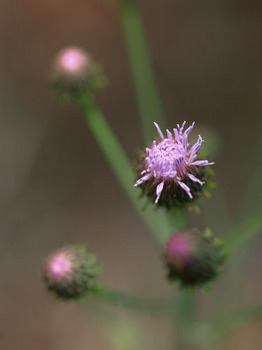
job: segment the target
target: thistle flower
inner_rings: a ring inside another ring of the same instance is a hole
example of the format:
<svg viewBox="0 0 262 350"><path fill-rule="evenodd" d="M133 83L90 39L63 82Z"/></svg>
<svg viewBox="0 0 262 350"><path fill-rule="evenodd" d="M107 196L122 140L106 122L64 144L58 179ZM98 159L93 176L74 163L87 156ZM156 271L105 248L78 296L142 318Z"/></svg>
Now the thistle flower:
<svg viewBox="0 0 262 350"><path fill-rule="evenodd" d="M154 202L160 205L165 205L168 209L172 206L180 207L199 195L202 191L202 187L208 179L208 173L205 169L205 166L215 164L207 160L197 159L197 153L203 141L202 137L199 135L197 142L191 147L189 146L188 137L193 129L195 122L184 131L185 121L180 128L179 124L173 131L174 135L167 129L167 137L165 137L157 123L154 123L160 138L158 141L154 140L152 144L151 148L146 148L145 153L140 161L138 165L138 171L142 176L136 182L134 186L140 186L145 194L153 198Z"/></svg>
<svg viewBox="0 0 262 350"><path fill-rule="evenodd" d="M179 280L182 287L194 287L203 285L215 279L221 270L221 266L225 259L226 255L223 244L216 238L212 237L211 233L208 229L203 233L197 233L191 230L192 231L179 231L171 236L166 245L165 254L164 258L168 273L168 278L170 281Z"/></svg>
<svg viewBox="0 0 262 350"><path fill-rule="evenodd" d="M105 85L105 78L99 65L93 61L93 59L89 53L82 48L71 46L63 49L58 53L54 60L51 70L51 80L54 86L58 91L61 94L65 95L78 93L93 92L104 87Z"/></svg>
<svg viewBox="0 0 262 350"><path fill-rule="evenodd" d="M87 252L87 250L84 246L78 245L70 245L59 250L50 255L43 267L43 278L46 288L55 293L60 299L77 299L86 295L95 286L96 278L100 273L101 269L96 260L95 256Z"/></svg>

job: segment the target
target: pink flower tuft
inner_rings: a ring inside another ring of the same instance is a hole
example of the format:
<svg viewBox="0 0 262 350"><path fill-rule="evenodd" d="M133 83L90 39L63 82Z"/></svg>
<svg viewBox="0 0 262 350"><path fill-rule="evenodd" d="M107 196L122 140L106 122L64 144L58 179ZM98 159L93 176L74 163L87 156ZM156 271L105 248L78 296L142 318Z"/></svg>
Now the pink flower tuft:
<svg viewBox="0 0 262 350"><path fill-rule="evenodd" d="M194 249L194 244L193 240L191 236L184 232L180 232L171 236L166 246L166 254L168 261L170 261L180 259L185 259L190 257L191 256Z"/></svg>
<svg viewBox="0 0 262 350"><path fill-rule="evenodd" d="M54 278L63 278L67 276L68 274L72 272L72 258L65 252L58 252L57 254L53 255L50 259L48 263L48 271L50 275Z"/></svg>
<svg viewBox="0 0 262 350"><path fill-rule="evenodd" d="M185 121L180 128L179 124L173 130L173 134L167 129L167 137L165 137L157 123L154 123L161 139L160 142L153 141L151 148L146 148L146 154L144 159L145 163L145 167L141 173L142 176L136 182L134 186L139 186L153 179L157 185L155 190L156 194L155 203L158 203L164 188L172 182L182 189L186 193L191 200L193 195L189 186L186 182L196 183L202 186L205 182L196 177L193 173L196 173L198 168L214 164L213 162L208 162L208 160L197 160L197 153L203 141L202 137L199 135L197 142L191 147L189 146L188 137L194 127L194 123L184 131Z"/></svg>
<svg viewBox="0 0 262 350"><path fill-rule="evenodd" d="M60 249L49 256L43 266L43 280L46 288L56 294L60 299L77 299L85 296L88 292L92 290L96 282L97 277L101 272L101 267L98 263L95 256L87 251L87 247L80 245L69 245L71 246L66 246Z"/></svg>
<svg viewBox="0 0 262 350"><path fill-rule="evenodd" d="M91 56L84 50L80 48L76 47L69 47L60 51L55 59L54 66L54 74L58 77L63 78L67 78L84 79L88 74L89 76L90 68L94 65Z"/></svg>

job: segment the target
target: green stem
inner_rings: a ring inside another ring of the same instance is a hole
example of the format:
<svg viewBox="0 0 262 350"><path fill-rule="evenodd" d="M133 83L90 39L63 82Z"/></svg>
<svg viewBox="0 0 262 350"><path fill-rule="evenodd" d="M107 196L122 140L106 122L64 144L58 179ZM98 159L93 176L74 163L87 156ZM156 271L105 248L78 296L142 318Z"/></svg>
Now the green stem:
<svg viewBox="0 0 262 350"><path fill-rule="evenodd" d="M152 140L155 135L155 129L152 121L158 122L162 128L166 128L165 118L164 113L160 99L158 90L154 75L154 71L143 26L143 22L137 6L136 0L119 0L122 21L125 39L132 75L136 98L141 119L143 136L146 143Z"/></svg>
<svg viewBox="0 0 262 350"><path fill-rule="evenodd" d="M94 295L104 300L109 302L126 308L144 313L151 314L169 314L172 310L174 306L173 304L173 300L169 299L156 298L152 299L145 299L132 295L126 293L115 289L106 285L101 285L103 286L98 286L96 290L94 290Z"/></svg>
<svg viewBox="0 0 262 350"><path fill-rule="evenodd" d="M251 307L247 307L247 308L243 310L239 310L229 314L224 317L223 317L212 325L216 339L217 340L221 339L225 337L229 334L235 331L239 328L249 323L262 318L262 302L261 302L256 305Z"/></svg>
<svg viewBox="0 0 262 350"><path fill-rule="evenodd" d="M262 112L262 101L261 76L258 74L258 86L255 86L254 92L251 101L251 107L250 115L255 116L247 154L252 155L246 159L240 170L244 175L245 183L246 183L237 213L238 218L247 218L258 208L262 208L262 201L261 192L259 191L262 173L262 163L254 160L259 159L262 145L261 131L262 125L261 110ZM229 271L229 281L228 286L231 293L231 299L237 303L239 303L244 297L245 290L244 286L246 282L247 263L253 246L247 242L245 249L240 251L231 258L231 263ZM240 275L237 271L243 271ZM230 296L228 292L228 297Z"/></svg>
<svg viewBox="0 0 262 350"><path fill-rule="evenodd" d="M262 120L261 116L262 110L262 85L261 83L262 77L260 73L258 76L258 84L259 85L255 86L253 97L251 101L252 108L249 112L252 118L254 115L253 129L251 134L251 138L249 144L249 148L247 154L251 155L245 161L240 171L244 172L246 180L245 183L247 183L242 200L240 203L240 207L238 211L239 217L242 217L246 215L250 215L255 208L262 205L261 194L259 190L261 181L262 171L262 162L257 161L260 157L261 150L262 144L261 132L262 126Z"/></svg>
<svg viewBox="0 0 262 350"><path fill-rule="evenodd" d="M224 240L226 248L228 249L229 253L234 253L234 256L229 257L230 264L227 270L227 274L225 275L224 284L231 288L226 289L224 285L224 293L222 290L221 296L218 300L217 305L220 311L224 309L230 309L241 302L242 297L241 292L242 291L239 274L240 268L243 276L246 268L245 259L246 261L246 254L243 255L239 250L242 246L250 241L257 233L261 231L262 227L262 210L248 219L238 226L233 229L226 235Z"/></svg>
<svg viewBox="0 0 262 350"><path fill-rule="evenodd" d="M239 252L239 249L247 243L259 233L262 229L262 210L261 210L246 220L242 223L226 233L227 234L222 235L224 240L225 246L229 253L234 253L234 256L230 256L228 260L230 263L224 276L224 279L221 286L221 290L218 288L218 295L217 295L215 307L217 311L223 312L223 309L226 309L234 307L234 305L238 304L242 297L241 292L242 291L241 287L240 278L238 273L239 269L243 272L246 266L245 262L246 258L246 253Z"/></svg>
<svg viewBox="0 0 262 350"><path fill-rule="evenodd" d="M243 283L241 279L245 275L246 269L247 249L250 247L246 245L244 252L238 250L250 241L257 233L261 232L262 226L262 210L246 220L241 224L230 231L225 237L225 245L229 252L234 252L234 255L229 257L229 265L226 273L224 278L224 293L222 290L221 296L218 300L217 305L219 307L220 311L224 309L229 309L240 303L243 298ZM240 275L239 271L243 271ZM225 288L226 286L227 284L228 288Z"/></svg>
<svg viewBox="0 0 262 350"><path fill-rule="evenodd" d="M217 319L211 319L203 321L199 321L194 324L194 328L192 330L190 338L194 343L195 348L204 349L211 349L216 348L217 344L221 349L219 342L224 341L226 337L236 331L240 328L258 320L262 319L262 301L257 304L252 306L245 307L245 308L241 310L233 310L224 315Z"/></svg>
<svg viewBox="0 0 262 350"><path fill-rule="evenodd" d="M145 222L150 230L161 243L164 243L169 236L174 230L174 226L167 220L167 216L165 212L156 209L153 205L149 204L145 212L143 210L144 202L138 198L140 194L140 190L134 187L135 178L129 161L121 146L118 141L102 113L93 103L89 101L87 97L83 95L78 98L77 103L85 115L85 120L87 125L91 131L104 155L105 156L119 183L122 188L135 209Z"/></svg>
<svg viewBox="0 0 262 350"><path fill-rule="evenodd" d="M183 350L190 348L190 340L188 336L190 333L193 326L195 308L196 304L197 297L195 292L187 291L181 291L176 295L177 310L175 314L175 339L176 349Z"/></svg>
<svg viewBox="0 0 262 350"><path fill-rule="evenodd" d="M261 210L258 212L250 218L249 218L243 223L229 232L225 239L225 243L230 252L236 250L246 243L256 235L262 228L262 210Z"/></svg>
<svg viewBox="0 0 262 350"><path fill-rule="evenodd" d="M230 215L229 209L227 205L227 200L226 195L221 184L220 185L219 179L216 179L216 188L212 192L212 196L211 200L204 200L200 202L201 213L203 218L203 224L208 227L215 227L218 231L220 230L224 232L232 227L232 221Z"/></svg>

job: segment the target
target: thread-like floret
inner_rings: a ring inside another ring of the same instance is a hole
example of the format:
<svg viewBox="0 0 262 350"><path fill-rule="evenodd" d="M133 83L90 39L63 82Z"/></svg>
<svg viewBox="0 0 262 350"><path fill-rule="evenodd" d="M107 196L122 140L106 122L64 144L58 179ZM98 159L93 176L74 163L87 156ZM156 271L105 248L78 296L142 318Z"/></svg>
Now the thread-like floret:
<svg viewBox="0 0 262 350"><path fill-rule="evenodd" d="M201 187L205 184L206 174L203 170L205 166L215 164L207 160L197 159L197 153L203 141L202 137L199 135L197 142L191 147L189 146L188 137L194 127L194 123L184 131L185 121L180 128L179 124L173 130L173 134L167 129L167 137L165 137L157 123L155 123L158 133L160 137L160 141L153 140L151 148L146 148L145 153L139 164L138 169L141 177L136 181L135 186L140 186L147 195L151 196L155 193L154 203L165 204L168 208L173 204L180 206L185 202L191 200L201 192Z"/></svg>

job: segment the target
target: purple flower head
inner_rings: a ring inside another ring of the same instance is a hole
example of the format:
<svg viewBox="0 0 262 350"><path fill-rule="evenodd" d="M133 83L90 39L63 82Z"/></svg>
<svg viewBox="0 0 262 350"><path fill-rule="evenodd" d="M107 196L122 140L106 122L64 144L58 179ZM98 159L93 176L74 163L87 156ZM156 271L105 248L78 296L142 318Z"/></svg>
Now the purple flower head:
<svg viewBox="0 0 262 350"><path fill-rule="evenodd" d="M84 246L78 245L72 245L70 246L66 246L50 255L43 267L43 279L46 287L60 298L65 299L77 299L85 296L87 292L91 291L97 277L101 270L100 266L97 264L95 256L87 252L87 250Z"/></svg>
<svg viewBox="0 0 262 350"><path fill-rule="evenodd" d="M221 270L221 266L224 261L226 256L223 244L217 239L212 237L211 231L206 230L204 233L196 232L192 230L180 231L172 235L167 242L165 250L164 258L168 274L169 281L179 281L182 287L191 287L200 286L209 282L215 279Z"/></svg>
<svg viewBox="0 0 262 350"><path fill-rule="evenodd" d="M169 202L175 201L181 199L178 192L182 190L188 198L193 199L194 193L199 191L199 187L203 186L206 181L203 181L204 175L199 169L214 163L207 160L197 159L197 153L203 141L200 134L197 141L191 148L188 141L188 137L194 126L194 123L184 131L185 121L180 128L179 124L173 130L173 134L167 129L167 137L165 137L157 123L154 123L160 137L160 141L153 140L151 148L146 148L142 169L140 173L141 177L136 181L135 186L139 186L149 184L150 186L148 193L152 194L152 187L155 187L155 198L154 202L158 203L162 194L166 189L166 194L169 198Z"/></svg>

